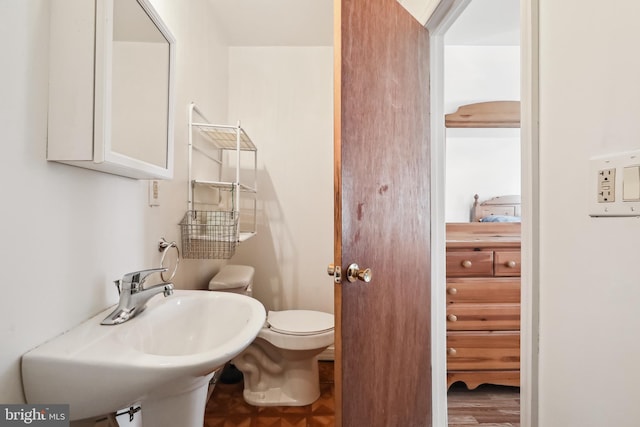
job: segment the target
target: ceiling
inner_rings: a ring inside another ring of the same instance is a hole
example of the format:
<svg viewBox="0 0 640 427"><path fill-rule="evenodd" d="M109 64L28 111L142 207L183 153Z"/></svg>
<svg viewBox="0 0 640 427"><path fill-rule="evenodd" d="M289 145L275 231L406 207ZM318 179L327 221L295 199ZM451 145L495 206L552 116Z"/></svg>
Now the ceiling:
<svg viewBox="0 0 640 427"><path fill-rule="evenodd" d="M333 0L209 0L217 18L216 22L230 46L333 46ZM471 0L469 5L447 33L444 40L447 45L519 45L519 0Z"/></svg>
<svg viewBox="0 0 640 427"><path fill-rule="evenodd" d="M471 0L470 3L450 28L445 35L445 45L479 45L516 46L520 44L519 38L520 32L519 28L520 12L518 0Z"/></svg>

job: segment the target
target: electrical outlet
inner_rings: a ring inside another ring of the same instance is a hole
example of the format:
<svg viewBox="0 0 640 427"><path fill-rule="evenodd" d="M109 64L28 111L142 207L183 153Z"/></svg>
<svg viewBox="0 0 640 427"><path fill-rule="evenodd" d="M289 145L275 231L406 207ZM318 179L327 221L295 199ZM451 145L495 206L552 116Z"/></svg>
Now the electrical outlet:
<svg viewBox="0 0 640 427"><path fill-rule="evenodd" d="M598 187L597 191L598 197L598 203L611 203L615 202L615 178L616 168L609 168L607 169L603 169L598 171Z"/></svg>
<svg viewBox="0 0 640 427"><path fill-rule="evenodd" d="M150 180L149 183L148 201L150 207L160 206L160 182L157 180Z"/></svg>
<svg viewBox="0 0 640 427"><path fill-rule="evenodd" d="M640 150L636 150L593 157L589 160L588 193L588 203L589 215L593 217L622 217L627 216L640 217Z"/></svg>

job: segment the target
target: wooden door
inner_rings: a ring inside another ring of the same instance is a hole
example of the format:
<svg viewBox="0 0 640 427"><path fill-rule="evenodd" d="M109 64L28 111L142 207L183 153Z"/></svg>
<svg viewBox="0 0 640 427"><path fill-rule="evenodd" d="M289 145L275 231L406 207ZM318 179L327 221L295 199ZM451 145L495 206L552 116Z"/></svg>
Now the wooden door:
<svg viewBox="0 0 640 427"><path fill-rule="evenodd" d="M430 187L429 110L429 33L394 0L335 0L335 264L342 267L342 283L335 285L336 311L336 425L346 427L423 427L431 425L430 302ZM346 270L351 262L372 270L371 283L346 281Z"/></svg>

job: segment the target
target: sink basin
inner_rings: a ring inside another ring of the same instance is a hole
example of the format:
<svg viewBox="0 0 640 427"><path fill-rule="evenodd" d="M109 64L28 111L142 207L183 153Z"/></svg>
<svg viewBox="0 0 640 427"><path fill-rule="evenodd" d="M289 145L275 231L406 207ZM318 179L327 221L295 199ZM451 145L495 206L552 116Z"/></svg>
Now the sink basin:
<svg viewBox="0 0 640 427"><path fill-rule="evenodd" d="M75 420L95 417L114 412L139 402L142 406L142 426L202 426L208 384L214 372L249 346L265 322L265 310L261 303L251 297L223 292L176 290L172 296L165 298L158 296L150 300L145 311L121 325L100 325L112 308L106 310L65 333L26 353L22 359L22 373L26 399L30 403L54 404L65 403L70 405L70 419Z"/></svg>

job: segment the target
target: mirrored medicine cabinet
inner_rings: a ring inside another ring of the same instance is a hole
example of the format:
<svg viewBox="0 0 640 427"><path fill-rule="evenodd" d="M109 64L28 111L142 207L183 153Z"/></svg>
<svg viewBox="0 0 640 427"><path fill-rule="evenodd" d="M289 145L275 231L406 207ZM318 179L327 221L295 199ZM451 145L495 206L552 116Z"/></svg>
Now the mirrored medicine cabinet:
<svg viewBox="0 0 640 427"><path fill-rule="evenodd" d="M51 0L50 39L49 113L47 159L72 165L136 179L170 179L173 175L173 94L175 39L148 0Z"/></svg>

